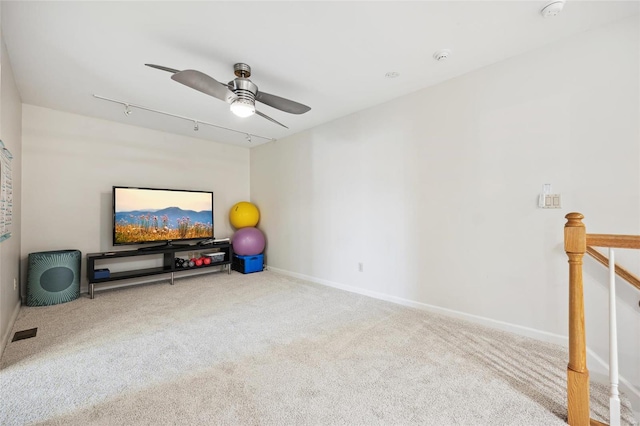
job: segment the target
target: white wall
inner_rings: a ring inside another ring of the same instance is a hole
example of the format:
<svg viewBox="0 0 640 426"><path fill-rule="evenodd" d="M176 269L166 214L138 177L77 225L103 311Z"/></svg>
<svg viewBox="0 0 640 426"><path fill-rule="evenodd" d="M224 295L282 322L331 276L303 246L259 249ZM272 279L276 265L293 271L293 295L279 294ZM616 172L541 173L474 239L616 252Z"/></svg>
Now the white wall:
<svg viewBox="0 0 640 426"><path fill-rule="evenodd" d="M20 281L19 264L21 233L21 157L21 110L21 99L16 86L12 69L4 41L0 41L0 78L0 138L13 157L11 162L12 170L13 198L13 215L10 229L12 236L8 239L0 243L0 356L7 342L20 305L20 297L19 288L14 289L14 279Z"/></svg>
<svg viewBox="0 0 640 426"><path fill-rule="evenodd" d="M567 334L568 268L563 248L564 215L573 211L585 213L588 232L640 235L639 28L635 17L511 59L297 135L254 148L251 152L251 199L261 208L261 226L267 237L266 261L270 267L320 282L400 302L459 315L563 343ZM624 283L620 319L621 373L640 389L640 293ZM586 259L588 345L607 361L606 324L605 269ZM537 209L537 197L546 182L562 195L562 210ZM623 252L620 264L640 275L640 254ZM360 261L365 271L357 271Z"/></svg>
<svg viewBox="0 0 640 426"><path fill-rule="evenodd" d="M249 152L247 148L231 146L58 111L29 105L23 105L23 170L22 249L23 271L27 265L28 253L62 249L78 249L84 254L112 249L112 185L161 188L214 191L214 225L216 238L230 236L232 232L228 219L228 212L233 204L249 198ZM85 265L83 261L82 289L86 289Z"/></svg>

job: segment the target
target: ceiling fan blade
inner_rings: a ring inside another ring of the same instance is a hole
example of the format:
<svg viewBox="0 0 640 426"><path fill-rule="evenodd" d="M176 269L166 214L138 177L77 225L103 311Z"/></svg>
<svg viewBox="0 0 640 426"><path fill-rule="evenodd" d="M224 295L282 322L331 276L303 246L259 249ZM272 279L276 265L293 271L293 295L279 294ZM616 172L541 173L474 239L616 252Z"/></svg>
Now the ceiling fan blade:
<svg viewBox="0 0 640 426"><path fill-rule="evenodd" d="M193 70L183 70L176 73L170 77L176 81L189 87L229 103L238 97L225 85L221 84L213 78L199 71Z"/></svg>
<svg viewBox="0 0 640 426"><path fill-rule="evenodd" d="M160 65L150 64L145 64L146 66L169 72L174 73L180 72L179 71L179 70L174 69L167 67L165 67Z"/></svg>
<svg viewBox="0 0 640 426"><path fill-rule="evenodd" d="M256 95L256 100L261 102L272 107L292 114L302 114L308 112L311 108L307 106L300 103L267 93L259 91Z"/></svg>
<svg viewBox="0 0 640 426"><path fill-rule="evenodd" d="M272 121L272 122L281 126L288 129L288 127L279 122L263 113L260 113L262 112L256 110L255 113L256 114L268 120Z"/></svg>

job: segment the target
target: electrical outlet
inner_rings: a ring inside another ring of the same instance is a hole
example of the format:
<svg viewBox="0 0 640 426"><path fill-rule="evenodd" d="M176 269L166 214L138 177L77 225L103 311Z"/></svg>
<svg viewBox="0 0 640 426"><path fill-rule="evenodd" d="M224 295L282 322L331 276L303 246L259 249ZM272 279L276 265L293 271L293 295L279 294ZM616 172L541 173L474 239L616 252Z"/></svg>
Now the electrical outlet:
<svg viewBox="0 0 640 426"><path fill-rule="evenodd" d="M14 277L13 282L14 290L17 290L17 279L15 278Z"/></svg>
<svg viewBox="0 0 640 426"><path fill-rule="evenodd" d="M358 268L359 272L363 272L363 263L361 262L358 263Z"/></svg>

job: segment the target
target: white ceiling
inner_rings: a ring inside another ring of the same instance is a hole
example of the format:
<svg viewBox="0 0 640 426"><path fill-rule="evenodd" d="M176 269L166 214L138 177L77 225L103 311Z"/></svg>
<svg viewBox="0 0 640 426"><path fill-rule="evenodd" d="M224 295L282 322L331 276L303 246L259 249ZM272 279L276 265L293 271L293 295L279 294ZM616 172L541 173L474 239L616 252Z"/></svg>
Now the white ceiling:
<svg viewBox="0 0 640 426"><path fill-rule="evenodd" d="M438 83L593 28L639 13L639 1L588 1L568 0L560 16L544 19L539 12L550 1L334 1L180 2L176 1L114 2L2 1L2 31L23 103L242 146L255 146L267 141L254 136L249 143L244 135L203 125L195 133L193 123L134 108L130 116L123 115L124 106L94 98L94 94L266 137L281 138ZM288 131L258 116L242 119L231 115L228 104L170 80L171 74L143 66L148 62L178 69L197 69L224 83L233 79L233 63L245 62L252 67L251 80L263 91L307 104L313 109L304 115L293 115L256 103L259 110L289 127ZM453 52L446 61L436 62L432 56L436 49L448 48ZM397 79L384 78L389 71L400 73Z"/></svg>

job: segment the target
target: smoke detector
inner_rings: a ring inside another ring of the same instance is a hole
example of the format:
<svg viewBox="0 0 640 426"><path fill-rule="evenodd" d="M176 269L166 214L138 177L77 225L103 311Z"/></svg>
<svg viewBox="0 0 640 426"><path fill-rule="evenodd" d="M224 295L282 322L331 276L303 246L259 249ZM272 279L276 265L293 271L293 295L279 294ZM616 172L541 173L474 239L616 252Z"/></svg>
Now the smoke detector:
<svg viewBox="0 0 640 426"><path fill-rule="evenodd" d="M451 53L452 52L448 49L442 49L437 51L433 54L433 58L438 61L443 61L447 59Z"/></svg>
<svg viewBox="0 0 640 426"><path fill-rule="evenodd" d="M565 0L556 0L549 3L543 8L542 8L540 12L544 18L551 17L555 17L561 13L565 4Z"/></svg>

